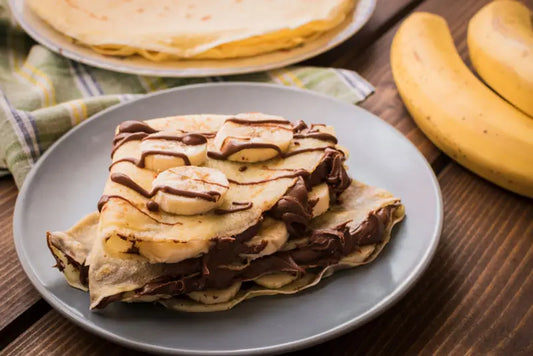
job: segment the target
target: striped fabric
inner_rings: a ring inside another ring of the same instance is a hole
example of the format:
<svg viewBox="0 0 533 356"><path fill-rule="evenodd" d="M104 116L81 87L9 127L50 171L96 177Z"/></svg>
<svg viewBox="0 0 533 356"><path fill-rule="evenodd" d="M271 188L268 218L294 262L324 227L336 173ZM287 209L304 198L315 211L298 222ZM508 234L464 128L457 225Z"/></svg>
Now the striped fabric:
<svg viewBox="0 0 533 356"><path fill-rule="evenodd" d="M341 69L296 66L258 73L225 77L195 78L164 78L124 74L91 67L65 58L52 52L32 40L11 20L5 0L0 0L0 176L11 173L16 183L20 187L28 171L46 149L64 133L92 115L110 106L139 97L143 94L173 87L196 83L230 81L241 81L275 83L307 89L327 94L350 103L357 103L363 100L373 92L373 87L355 72Z"/></svg>

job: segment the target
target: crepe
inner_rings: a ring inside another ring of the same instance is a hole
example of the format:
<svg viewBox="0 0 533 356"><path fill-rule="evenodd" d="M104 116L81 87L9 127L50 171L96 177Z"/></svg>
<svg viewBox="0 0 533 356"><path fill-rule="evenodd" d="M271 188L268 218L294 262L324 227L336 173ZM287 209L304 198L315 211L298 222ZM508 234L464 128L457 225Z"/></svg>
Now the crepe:
<svg viewBox="0 0 533 356"><path fill-rule="evenodd" d="M339 25L353 8L354 0L315 0L311 2L303 0L201 0L161 0L156 3L147 0L114 1L104 0L29 0L28 4L35 13L57 30L80 43L106 55L127 56L138 54L150 60L158 61L173 58L206 58L215 59L251 56L300 45Z"/></svg>
<svg viewBox="0 0 533 356"><path fill-rule="evenodd" d="M315 218L312 224L313 229L321 231L334 230L345 223L349 232L355 232L368 221L369 216L381 209L389 207L391 212L384 226L378 242L363 244L334 264L309 268L306 272L290 283L277 288L269 288L257 285L239 291L231 300L221 303L209 304L199 303L185 296L179 297L163 294L146 294L147 286L161 281L161 277L174 273L177 264L151 264L146 261L113 258L104 254L101 243L96 234L96 228L98 212L90 214L67 232L48 233L49 244L54 247L56 257L64 261L69 251L79 251L76 255L78 261L91 261L91 268L101 271L98 278L91 279L90 286L97 291L91 294L91 307L96 308L103 307L110 302L119 300L131 302L152 301L159 301L165 306L176 310L192 312L202 312L226 310L247 299L263 295L292 294L315 285L336 271L369 263L375 259L390 239L393 226L404 218L404 209L398 198L383 189L375 188L353 180L351 185L341 196L343 202L321 217ZM83 276L84 270L80 274L66 274L67 280L73 287L80 288L80 281L86 281L88 276ZM299 239L298 243L287 247L291 250L297 249L297 245L304 246L309 242ZM89 259L83 251L92 250L93 257ZM78 231L85 231L86 235L80 235Z"/></svg>
<svg viewBox="0 0 533 356"><path fill-rule="evenodd" d="M399 199L388 192L350 179L343 163L348 152L338 144L332 127L320 124L308 126L302 121L292 123L280 117L258 113L233 115L194 115L170 117L145 121L127 121L118 126L113 144L110 174L97 212L90 214L68 231L46 234L50 249L70 285L90 292L91 308L100 309L115 301L132 302L158 301L169 308L184 311L205 311L226 310L247 299L262 295L290 294L314 285L337 270L371 262L390 239L392 227L404 217L404 208ZM203 210L193 211L199 204ZM175 174L187 171L185 176ZM205 175L197 179L198 172ZM179 187L192 188L185 191Z"/></svg>
<svg viewBox="0 0 533 356"><path fill-rule="evenodd" d="M127 141L115 148L110 174L103 193L107 203L103 207L99 227L107 252L123 258L131 257L130 248L139 249L139 253L153 262L175 262L207 252L216 238L235 235L258 223L264 212L271 209L295 183L299 176L298 171L314 172L323 159L325 147L337 147L330 142L313 139L302 139L291 143L286 153L292 156L280 157L256 164L245 164L207 157L201 165L222 171L230 182L223 207L229 210L234 202L251 204L250 208L232 213L220 215L215 209L205 214L188 216L171 214L161 210L152 212L147 205L149 199L127 186L113 181L113 175L123 175L134 178L135 183L147 191L151 190L153 181L157 175L154 171L132 164L131 159L141 159L141 140ZM283 118L261 114L240 114L235 116L213 115L202 115L162 118L145 122L149 127L160 132L173 133L204 133L210 137L219 130L223 123L229 118L264 120L279 120ZM147 244L164 246L165 250L182 250L171 260L145 251ZM207 151L215 151L213 138L208 138ZM325 126L320 129L325 132L329 129ZM126 136L137 132L124 132Z"/></svg>

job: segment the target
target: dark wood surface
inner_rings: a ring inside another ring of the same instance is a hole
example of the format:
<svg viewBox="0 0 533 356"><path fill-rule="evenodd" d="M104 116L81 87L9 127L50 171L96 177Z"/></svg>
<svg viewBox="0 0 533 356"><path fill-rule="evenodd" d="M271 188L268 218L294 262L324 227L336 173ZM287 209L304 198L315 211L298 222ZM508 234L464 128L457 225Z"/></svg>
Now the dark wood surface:
<svg viewBox="0 0 533 356"><path fill-rule="evenodd" d="M428 11L444 16L449 24L457 46L463 58L468 63L465 38L468 19L488 0L418 0L379 0L376 12L362 31L342 45L306 63L316 65L341 67L356 70L376 86L376 93L361 105L396 127L413 142L429 161L438 177L444 198L444 226L441 241L433 261L418 283L400 302L371 322L345 335L317 346L294 353L294 355L315 354L363 355L418 354L533 355L533 247L533 204L526 199L506 191L474 175L447 158L423 135L405 110L395 88L389 65L389 51L391 40L400 22L413 11ZM137 353L106 341L74 325L48 306L33 288L21 268L16 256L12 239L11 220L17 191L10 177L0 180L0 259L0 346L2 354L25 355L92 355ZM533 0L527 0L526 4L533 9Z"/></svg>

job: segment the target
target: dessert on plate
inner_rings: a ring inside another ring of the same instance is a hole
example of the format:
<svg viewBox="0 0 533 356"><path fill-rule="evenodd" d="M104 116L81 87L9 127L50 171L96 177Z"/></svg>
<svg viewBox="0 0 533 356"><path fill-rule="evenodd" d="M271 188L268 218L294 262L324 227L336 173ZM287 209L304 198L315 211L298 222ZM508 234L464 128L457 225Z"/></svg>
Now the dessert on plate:
<svg viewBox="0 0 533 356"><path fill-rule="evenodd" d="M156 2L147 0L112 1L105 0L27 0L30 10L56 30L72 39L77 43L90 48L99 53L121 57L139 55L153 61L194 58L199 59L216 59L246 57L292 48L304 44L337 27L349 16L354 7L354 0L204 0L160 0Z"/></svg>
<svg viewBox="0 0 533 356"><path fill-rule="evenodd" d="M350 178L344 163L348 153L337 141L333 127L321 124L308 125L302 121L292 122L282 117L256 113L246 113L235 115L192 115L123 122L117 127L112 145L109 176L95 212L88 215L67 231L47 233L48 245L68 283L74 287L90 291L91 309L101 309L114 302L158 302L171 309L194 312L226 310L247 299L262 295L291 294L315 285L338 270L365 264L373 261L390 239L393 226L404 218L404 208L399 199L383 189L371 187Z"/></svg>

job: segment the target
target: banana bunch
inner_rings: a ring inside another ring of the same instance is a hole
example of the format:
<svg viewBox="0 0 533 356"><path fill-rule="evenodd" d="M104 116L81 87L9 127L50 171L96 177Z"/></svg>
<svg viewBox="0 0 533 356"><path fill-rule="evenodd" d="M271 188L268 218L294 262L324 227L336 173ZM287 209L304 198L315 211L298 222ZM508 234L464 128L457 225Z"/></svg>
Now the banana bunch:
<svg viewBox="0 0 533 356"><path fill-rule="evenodd" d="M405 20L394 37L391 49L391 68L396 85L406 107L422 131L443 151L465 167L500 186L528 197L533 197L533 118L527 115L533 103L533 48L532 43L533 31L529 22L524 20L523 13L529 10L513 1L498 1L487 5L470 22L468 43L475 68L489 85L515 106L500 97L474 76L460 58L446 22L442 17L428 13L415 13Z"/></svg>
<svg viewBox="0 0 533 356"><path fill-rule="evenodd" d="M476 71L486 83L507 100L528 115L533 117L533 23L531 19L533 15L525 5L517 1L503 0L490 3L481 9L470 21L468 27L467 41L471 61Z"/></svg>

